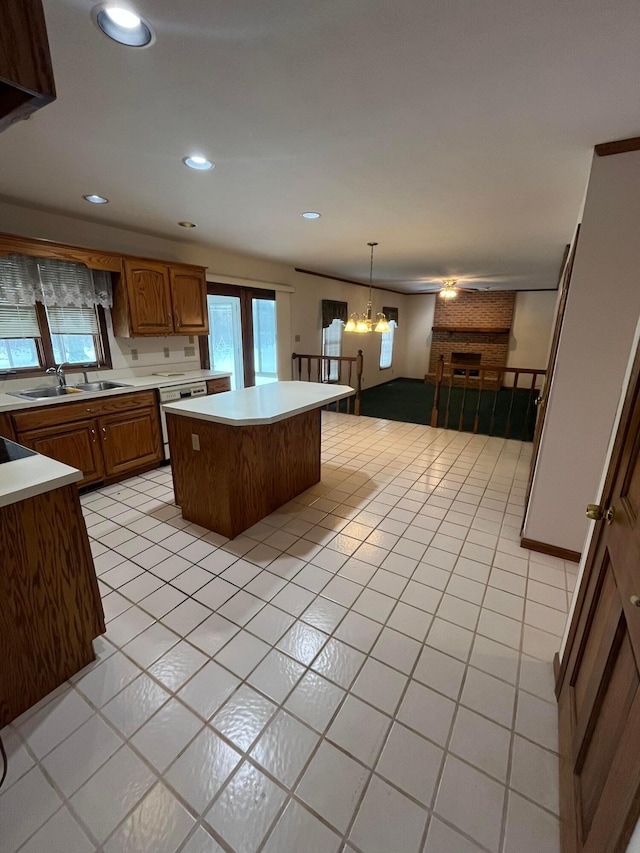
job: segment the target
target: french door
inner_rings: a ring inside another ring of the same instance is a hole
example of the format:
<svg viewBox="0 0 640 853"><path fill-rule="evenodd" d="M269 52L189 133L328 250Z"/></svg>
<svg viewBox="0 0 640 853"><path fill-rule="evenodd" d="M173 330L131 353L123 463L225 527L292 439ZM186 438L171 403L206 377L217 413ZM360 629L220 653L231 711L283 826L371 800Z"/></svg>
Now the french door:
<svg viewBox="0 0 640 853"><path fill-rule="evenodd" d="M209 335L200 337L200 351L202 368L231 373L231 390L277 381L277 337L275 291L221 284L208 283L207 307L209 318Z"/></svg>
<svg viewBox="0 0 640 853"><path fill-rule="evenodd" d="M569 631L567 645L558 676L561 815L563 853L624 853L640 812L640 349L637 354L603 492L601 507L589 508L596 525Z"/></svg>

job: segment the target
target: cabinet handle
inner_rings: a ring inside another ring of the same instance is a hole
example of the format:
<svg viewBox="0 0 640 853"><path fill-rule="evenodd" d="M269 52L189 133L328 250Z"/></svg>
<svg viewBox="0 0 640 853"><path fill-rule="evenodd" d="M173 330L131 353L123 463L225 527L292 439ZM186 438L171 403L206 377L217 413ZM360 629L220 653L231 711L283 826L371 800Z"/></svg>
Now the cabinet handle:
<svg viewBox="0 0 640 853"><path fill-rule="evenodd" d="M107 432L105 427L102 427L103 436L103 440L107 441Z"/></svg>
<svg viewBox="0 0 640 853"><path fill-rule="evenodd" d="M176 310L175 317L175 323L176 327L179 327L181 324L180 316L178 312Z"/></svg>
<svg viewBox="0 0 640 853"><path fill-rule="evenodd" d="M92 441L94 444L96 440L95 437L95 429L92 428L91 431L92 436L93 436Z"/></svg>

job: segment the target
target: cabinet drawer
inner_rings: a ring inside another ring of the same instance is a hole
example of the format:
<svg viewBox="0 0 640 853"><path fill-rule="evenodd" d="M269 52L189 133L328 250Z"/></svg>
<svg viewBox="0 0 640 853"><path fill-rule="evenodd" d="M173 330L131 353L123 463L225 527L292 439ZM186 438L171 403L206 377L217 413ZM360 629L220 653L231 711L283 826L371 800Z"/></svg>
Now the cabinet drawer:
<svg viewBox="0 0 640 853"><path fill-rule="evenodd" d="M13 414L13 423L18 434L28 431L45 427L61 425L92 417L118 413L155 405L155 391L142 391L133 393L115 395L102 399L91 398L84 402L62 403L51 406L17 412Z"/></svg>
<svg viewBox="0 0 640 853"><path fill-rule="evenodd" d="M227 377L222 378L207 380L207 394L215 394L228 391L230 390L230 378Z"/></svg>

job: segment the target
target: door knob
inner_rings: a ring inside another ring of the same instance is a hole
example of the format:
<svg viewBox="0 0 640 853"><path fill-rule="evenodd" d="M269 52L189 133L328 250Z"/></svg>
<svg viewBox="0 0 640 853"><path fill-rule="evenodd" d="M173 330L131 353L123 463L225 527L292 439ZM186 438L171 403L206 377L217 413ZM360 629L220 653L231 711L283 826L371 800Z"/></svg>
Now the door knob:
<svg viewBox="0 0 640 853"><path fill-rule="evenodd" d="M544 404L545 400L543 396L538 396L534 401L534 405L539 406Z"/></svg>
<svg viewBox="0 0 640 853"><path fill-rule="evenodd" d="M606 511L603 511L601 506L597 504L588 504L586 512L587 519L588 518L595 521L599 521L603 519L609 524L612 522L615 516L615 511L613 507L609 507Z"/></svg>
<svg viewBox="0 0 640 853"><path fill-rule="evenodd" d="M632 595L630 598L631 605L632 604L637 607L640 607L640 597L636 595Z"/></svg>

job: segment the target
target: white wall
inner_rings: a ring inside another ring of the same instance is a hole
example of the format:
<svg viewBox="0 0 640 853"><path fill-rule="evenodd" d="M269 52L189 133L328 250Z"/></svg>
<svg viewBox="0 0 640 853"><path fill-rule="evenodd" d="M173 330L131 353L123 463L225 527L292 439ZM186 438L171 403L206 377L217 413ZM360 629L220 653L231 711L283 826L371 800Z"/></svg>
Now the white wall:
<svg viewBox="0 0 640 853"><path fill-rule="evenodd" d="M535 368L546 369L558 295L558 291L542 291L534 292L526 291L516 293L507 361L507 366L512 367Z"/></svg>
<svg viewBox="0 0 640 853"><path fill-rule="evenodd" d="M594 156L557 359L556 368L524 532L526 538L581 552L589 526L584 514L586 504L595 499L623 379L640 310L640 151L605 157Z"/></svg>
<svg viewBox="0 0 640 853"><path fill-rule="evenodd" d="M407 322L403 323L402 333L405 340L404 362L401 366L403 371L398 374L410 378L423 379L428 370L432 336L432 330L437 294L421 294L407 297Z"/></svg>
<svg viewBox="0 0 640 853"><path fill-rule="evenodd" d="M296 291L291 297L291 319L292 351L303 354L318 354L321 350L322 335L321 326L321 300L326 299L348 302L348 314L365 312L368 298L368 288L301 273L296 273L293 282ZM379 369L380 335L374 332L364 335L345 333L343 337L343 356L355 356L358 349L363 349L363 388L369 388L404 375L402 371L405 359L406 343L406 330L409 324L409 313L412 297L402 294L375 289L372 293L372 307L374 316L384 306L398 307L399 313L399 326L394 339L394 354L392 367L384 370Z"/></svg>

